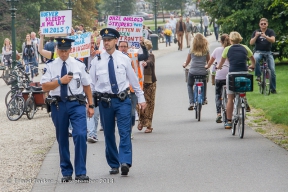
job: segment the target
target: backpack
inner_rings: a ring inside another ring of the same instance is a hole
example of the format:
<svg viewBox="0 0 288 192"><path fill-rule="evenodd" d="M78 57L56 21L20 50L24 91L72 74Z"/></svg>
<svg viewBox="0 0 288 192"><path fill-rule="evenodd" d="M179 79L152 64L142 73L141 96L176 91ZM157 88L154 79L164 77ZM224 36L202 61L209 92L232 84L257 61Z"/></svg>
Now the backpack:
<svg viewBox="0 0 288 192"><path fill-rule="evenodd" d="M25 42L24 55L30 57L34 57L35 51L33 46L33 42L31 40L31 45L26 45L26 42Z"/></svg>

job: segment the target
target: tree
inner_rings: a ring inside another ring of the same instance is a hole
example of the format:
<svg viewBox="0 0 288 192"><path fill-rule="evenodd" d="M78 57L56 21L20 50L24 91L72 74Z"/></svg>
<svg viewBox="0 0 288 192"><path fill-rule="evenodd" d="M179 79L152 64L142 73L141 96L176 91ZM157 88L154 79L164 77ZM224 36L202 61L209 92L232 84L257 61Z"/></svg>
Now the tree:
<svg viewBox="0 0 288 192"><path fill-rule="evenodd" d="M227 0L215 1L208 0L200 2L200 8L205 10L213 18L217 18L218 22L221 26L221 31L229 34L232 31L238 31L242 36L244 38L243 43L248 45L252 34L254 30L259 29L259 20L264 17L269 20L269 28L272 28L275 32L277 41L281 40L283 36L287 36L287 30L286 30L288 23L287 18L285 14L279 14L286 10L286 8L279 4L275 4L275 6L271 6L272 4L271 0L237 0L233 1ZM273 46L273 50L280 51L281 57L287 57L288 53L283 51L284 47L279 45L277 42ZM217 7L217 9L214 8Z"/></svg>
<svg viewBox="0 0 288 192"><path fill-rule="evenodd" d="M100 9L104 15L118 15L118 13L117 0L102 0L101 2ZM133 13L135 10L136 0L118 0L118 2L120 7L119 8L120 15L125 16L133 14Z"/></svg>

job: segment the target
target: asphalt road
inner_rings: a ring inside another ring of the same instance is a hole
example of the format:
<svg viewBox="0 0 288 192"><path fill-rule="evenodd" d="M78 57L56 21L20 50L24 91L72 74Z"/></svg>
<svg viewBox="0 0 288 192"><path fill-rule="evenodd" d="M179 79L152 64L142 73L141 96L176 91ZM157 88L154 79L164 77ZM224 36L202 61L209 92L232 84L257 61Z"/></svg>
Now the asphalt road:
<svg viewBox="0 0 288 192"><path fill-rule="evenodd" d="M99 132L99 142L95 144L88 144L87 169L87 175L92 179L90 184L68 183L67 184L55 183L55 179L59 182L62 176L59 170L59 161L57 145L55 143L44 161L37 179L53 179L44 183L36 183L31 191L53 191L62 192L67 191L84 192L105 191L142 192L179 191L220 191L249 192L288 191L288 152L252 130L246 126L244 139L231 135L231 130L225 130L222 124L215 124L216 111L214 103L214 88L209 81L208 94L208 105L203 106L202 118L199 123L195 118L195 112L187 110L189 103L182 65L188 53L188 48L181 51L176 51L156 59L157 88L156 97L156 104L153 125L153 133L146 134L134 128L133 151L133 165L127 177L108 175L109 168L106 162L103 132ZM71 160L74 158L73 142L71 138L70 143ZM211 48L219 46L218 42L211 42Z"/></svg>

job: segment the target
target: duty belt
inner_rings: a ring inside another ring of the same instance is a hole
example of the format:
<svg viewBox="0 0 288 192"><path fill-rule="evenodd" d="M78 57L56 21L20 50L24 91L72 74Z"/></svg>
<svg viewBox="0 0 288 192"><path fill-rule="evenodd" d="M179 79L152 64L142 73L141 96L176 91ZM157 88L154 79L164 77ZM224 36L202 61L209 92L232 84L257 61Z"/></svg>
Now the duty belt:
<svg viewBox="0 0 288 192"><path fill-rule="evenodd" d="M93 94L93 97L95 97L99 99L104 98L118 98L121 100L119 101L124 101L129 95L129 88L125 89L127 90L121 91L121 92L117 94L103 93L97 92Z"/></svg>
<svg viewBox="0 0 288 192"><path fill-rule="evenodd" d="M81 94L77 94L79 95L69 96L68 95L67 100L70 101L75 101L79 99L77 97L81 96L79 97L85 97ZM52 98L55 98L58 102L62 102L62 101L60 96L52 96Z"/></svg>

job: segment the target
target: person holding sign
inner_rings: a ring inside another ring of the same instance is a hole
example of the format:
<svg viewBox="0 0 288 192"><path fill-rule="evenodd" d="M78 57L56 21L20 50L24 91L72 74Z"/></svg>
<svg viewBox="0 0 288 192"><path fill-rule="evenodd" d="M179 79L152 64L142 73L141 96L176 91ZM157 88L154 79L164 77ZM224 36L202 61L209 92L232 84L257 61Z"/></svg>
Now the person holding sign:
<svg viewBox="0 0 288 192"><path fill-rule="evenodd" d="M92 90L97 92L94 96L94 101L96 100L99 106L101 120L103 124L106 150L106 159L109 166L111 167L110 174L119 174L119 168L121 165L121 175L128 175L129 170L132 165L132 153L131 130L131 101L129 97L129 84L132 86L138 99L139 108L143 110L146 108L146 104L143 91L141 89L134 71L131 65L131 60L124 54L120 51L116 50L115 46L117 43L120 36L119 32L117 30L110 28L105 28L100 31L106 51L100 54L100 58L93 59L90 71L90 75L92 79ZM120 137L119 153L116 145L115 134L115 116L117 119L117 125Z"/></svg>
<svg viewBox="0 0 288 192"><path fill-rule="evenodd" d="M70 119L73 128L72 134L75 147L75 158L74 162L75 174L76 175L75 180L85 182L89 180L89 178L86 174L87 138L87 128L86 115L91 118L94 113L94 107L92 98L91 87L90 89L91 78L85 69L85 65L78 60L69 56L71 49L71 44L74 40L66 38L56 38L57 42L57 53L60 57L56 59L48 61L44 69L44 74L42 75L41 82L43 91L49 91L49 101L51 108L51 114L52 120L56 128L56 136L59 148L61 172L63 176L61 180L63 182L68 182L72 181L73 167L70 160L69 143L69 133L68 128ZM86 99L83 93L84 91L88 101L89 106L86 112Z"/></svg>

